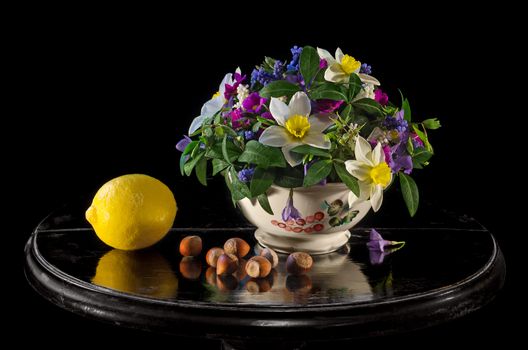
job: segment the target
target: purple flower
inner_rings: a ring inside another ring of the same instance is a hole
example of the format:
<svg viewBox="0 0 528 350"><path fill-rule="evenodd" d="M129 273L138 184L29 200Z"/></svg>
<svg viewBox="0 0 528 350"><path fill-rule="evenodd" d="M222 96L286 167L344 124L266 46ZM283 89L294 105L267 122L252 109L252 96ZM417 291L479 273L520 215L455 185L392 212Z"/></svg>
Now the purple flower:
<svg viewBox="0 0 528 350"><path fill-rule="evenodd" d="M383 126L390 130L396 130L401 133L406 132L408 129L408 125L409 127L407 120L404 119L404 111L400 110L393 116L387 116L383 122Z"/></svg>
<svg viewBox="0 0 528 350"><path fill-rule="evenodd" d="M258 92L252 92L242 103L243 108L247 111L255 113L259 113L262 107L267 101L267 99L260 96Z"/></svg>
<svg viewBox="0 0 528 350"><path fill-rule="evenodd" d="M258 68L253 70L251 76L251 86L253 87L257 82L265 86L270 82L274 80L276 80L273 75L262 68Z"/></svg>
<svg viewBox="0 0 528 350"><path fill-rule="evenodd" d="M192 140L186 135L184 135L182 139L176 144L176 149L181 152L183 152L187 146Z"/></svg>
<svg viewBox="0 0 528 350"><path fill-rule="evenodd" d="M390 241L386 240L373 228L370 233L370 239L367 245L369 252L370 263L373 265L377 265L383 263L385 257L390 254L400 249L405 245L405 241ZM390 248L395 246L399 246L395 248Z"/></svg>
<svg viewBox="0 0 528 350"><path fill-rule="evenodd" d="M244 137L246 141L247 141L255 139L255 135L256 136L254 132L252 131L244 131Z"/></svg>
<svg viewBox="0 0 528 350"><path fill-rule="evenodd" d="M391 157L387 161L393 172L396 173L403 169L405 174L411 174L413 167L412 157L408 154L406 145L408 138L408 133L402 133L400 142L391 148Z"/></svg>
<svg viewBox="0 0 528 350"><path fill-rule="evenodd" d="M371 74L372 72L372 67L369 65L365 63L362 63L360 69L360 73L367 74Z"/></svg>
<svg viewBox="0 0 528 350"><path fill-rule="evenodd" d="M238 172L238 179L243 182L247 182L251 181L252 178L255 170L255 168L245 168L247 169L242 169L242 170Z"/></svg>
<svg viewBox="0 0 528 350"><path fill-rule="evenodd" d="M293 201L293 189L290 189L290 191L288 199L285 207L282 212L282 218L285 222L291 219L296 220L302 218L302 216L299 212L294 206Z"/></svg>
<svg viewBox="0 0 528 350"><path fill-rule="evenodd" d="M287 71L290 72L296 72L299 70L299 66L300 56L302 52L303 48L301 47L295 46L290 50L292 54L292 59L288 65L287 66Z"/></svg>
<svg viewBox="0 0 528 350"><path fill-rule="evenodd" d="M277 80L283 79L282 78L284 71L284 66L285 64L279 60L276 60L274 64L273 71L273 77Z"/></svg>
<svg viewBox="0 0 528 350"><path fill-rule="evenodd" d="M389 98L388 100L388 95L385 93L380 89L376 89L374 92L375 97L374 98L380 105L385 106L388 104Z"/></svg>
<svg viewBox="0 0 528 350"><path fill-rule="evenodd" d="M236 95L237 93L238 86L245 80L246 76L242 76L242 75L236 72L235 72L233 76L234 76L234 81L233 85L227 84L225 85L225 89L224 96L226 100L230 100L231 97Z"/></svg>
<svg viewBox="0 0 528 350"><path fill-rule="evenodd" d="M411 133L410 137L412 141L414 148L424 147L424 143L423 142L420 138L416 133Z"/></svg>
<svg viewBox="0 0 528 350"><path fill-rule="evenodd" d="M327 99L322 99L312 102L312 113L332 113L340 107L344 102L345 101L339 100L338 101Z"/></svg>
<svg viewBox="0 0 528 350"><path fill-rule="evenodd" d="M326 59L320 59L319 65L319 69L324 69L328 67L328 63Z"/></svg>
<svg viewBox="0 0 528 350"><path fill-rule="evenodd" d="M391 246L392 245L392 241L385 240L375 229L371 229L369 241L367 244L369 250L377 250L382 252L385 251L385 247L387 246Z"/></svg>
<svg viewBox="0 0 528 350"><path fill-rule="evenodd" d="M261 117L265 119L274 120L273 116L272 115L269 111L264 112L261 116Z"/></svg>
<svg viewBox="0 0 528 350"><path fill-rule="evenodd" d="M244 117L242 112L240 109L236 109L229 112L229 116L231 120L232 126L235 129L241 128L245 125L247 125L248 121Z"/></svg>

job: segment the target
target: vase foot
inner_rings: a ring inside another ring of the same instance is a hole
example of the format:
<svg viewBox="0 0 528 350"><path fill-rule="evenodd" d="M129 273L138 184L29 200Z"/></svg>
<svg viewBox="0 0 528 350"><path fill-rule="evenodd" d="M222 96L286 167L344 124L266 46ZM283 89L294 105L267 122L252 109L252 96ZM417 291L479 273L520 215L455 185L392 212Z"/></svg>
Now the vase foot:
<svg viewBox="0 0 528 350"><path fill-rule="evenodd" d="M308 253L313 255L330 253L336 251L347 243L351 235L348 230L322 234L304 235L297 235L293 236L282 234L270 233L258 228L255 232L255 238L262 246L270 248L281 253L290 253L300 251Z"/></svg>

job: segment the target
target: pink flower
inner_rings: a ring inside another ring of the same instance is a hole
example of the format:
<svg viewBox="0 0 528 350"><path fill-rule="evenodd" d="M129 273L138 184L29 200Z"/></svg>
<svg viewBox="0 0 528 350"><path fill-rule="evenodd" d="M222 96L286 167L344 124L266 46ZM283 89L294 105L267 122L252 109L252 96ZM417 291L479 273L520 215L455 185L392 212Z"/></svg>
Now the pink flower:
<svg viewBox="0 0 528 350"><path fill-rule="evenodd" d="M319 69L326 69L328 67L328 63L326 59L320 59L319 65Z"/></svg>
<svg viewBox="0 0 528 350"><path fill-rule="evenodd" d="M388 104L388 95L385 93L380 89L376 89L374 92L375 96L375 101L377 101L380 105L384 106Z"/></svg>
<svg viewBox="0 0 528 350"><path fill-rule="evenodd" d="M340 100L338 101L327 99L322 99L318 100L313 103L312 112L315 113L332 113L336 110L342 105L344 101Z"/></svg>
<svg viewBox="0 0 528 350"><path fill-rule="evenodd" d="M248 122L240 109L235 109L229 113L229 116L231 120L232 126L234 129L238 129L248 124Z"/></svg>

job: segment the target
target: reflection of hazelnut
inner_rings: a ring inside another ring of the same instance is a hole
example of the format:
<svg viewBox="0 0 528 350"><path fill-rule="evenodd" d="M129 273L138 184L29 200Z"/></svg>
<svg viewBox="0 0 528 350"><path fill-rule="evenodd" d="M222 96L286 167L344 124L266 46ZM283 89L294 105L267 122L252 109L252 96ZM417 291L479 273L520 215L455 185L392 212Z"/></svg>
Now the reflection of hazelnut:
<svg viewBox="0 0 528 350"><path fill-rule="evenodd" d="M184 278L190 279L191 280L195 280L199 278L201 273L201 262L199 261L193 257L189 256L185 257L183 257L179 265L180 272Z"/></svg>
<svg viewBox="0 0 528 350"><path fill-rule="evenodd" d="M311 269L313 263L313 259L309 254L302 252L294 252L288 256L286 263L287 272L291 274L295 274L299 275L305 273Z"/></svg>
<svg viewBox="0 0 528 350"><path fill-rule="evenodd" d="M276 267L278 265L279 259L277 253L273 250L269 248L266 248L262 250L259 255L264 257L269 260L272 266L272 267Z"/></svg>
<svg viewBox="0 0 528 350"><path fill-rule="evenodd" d="M247 242L240 238L232 238L228 240L227 240L224 245L224 250L226 254L232 254L240 258L245 256L249 253L250 247Z"/></svg>
<svg viewBox="0 0 528 350"><path fill-rule="evenodd" d="M218 275L216 279L216 284L217 288L221 291L230 291L235 290L238 286L238 280L232 275Z"/></svg>
<svg viewBox="0 0 528 350"><path fill-rule="evenodd" d="M251 278L246 284L246 288L248 292L253 293L262 293L271 290L272 286L272 284L269 279L265 278Z"/></svg>
<svg viewBox="0 0 528 350"><path fill-rule="evenodd" d="M304 275L289 275L286 280L286 288L291 292L309 292L312 288L312 282L309 276L302 274Z"/></svg>
<svg viewBox="0 0 528 350"><path fill-rule="evenodd" d="M248 275L254 278L260 278L268 276L271 270L272 266L269 260L262 256L254 256L247 262L246 267L246 271Z"/></svg>
<svg viewBox="0 0 528 350"><path fill-rule="evenodd" d="M206 270L205 275L206 282L210 285L215 286L216 286L216 280L217 278L216 269L212 267L210 267Z"/></svg>
<svg viewBox="0 0 528 350"><path fill-rule="evenodd" d="M188 236L184 238L183 238L181 242L180 241L180 246L179 248L181 255L186 256L198 256L200 253L202 249L202 241L200 237L198 236Z"/></svg>
<svg viewBox="0 0 528 350"><path fill-rule="evenodd" d="M220 275L227 274L231 274L233 273L237 270L238 266L238 259L235 255L231 254L223 254L218 258L216 267L217 269L217 274Z"/></svg>
<svg viewBox="0 0 528 350"><path fill-rule="evenodd" d="M216 267L217 265L217 261L220 255L224 254L224 250L222 248L216 247L210 248L206 255L206 261L208 265L212 267Z"/></svg>

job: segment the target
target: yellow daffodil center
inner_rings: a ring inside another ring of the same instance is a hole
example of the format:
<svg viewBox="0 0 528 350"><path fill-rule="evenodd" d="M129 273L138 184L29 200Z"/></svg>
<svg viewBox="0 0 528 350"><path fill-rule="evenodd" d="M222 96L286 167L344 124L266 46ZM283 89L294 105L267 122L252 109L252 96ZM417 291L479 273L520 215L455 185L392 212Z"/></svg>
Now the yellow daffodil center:
<svg viewBox="0 0 528 350"><path fill-rule="evenodd" d="M220 91L217 91L217 92L213 94L212 99L216 98L216 97L220 96Z"/></svg>
<svg viewBox="0 0 528 350"><path fill-rule="evenodd" d="M384 188L389 184L391 177L391 171L389 167L386 162L383 162L373 167L370 171L370 176L374 184L378 185L382 185Z"/></svg>
<svg viewBox="0 0 528 350"><path fill-rule="evenodd" d="M286 130L293 136L297 138L303 138L310 128L310 124L307 117L300 115L293 115L286 121L285 126Z"/></svg>
<svg viewBox="0 0 528 350"><path fill-rule="evenodd" d="M344 72L348 75L349 75L356 71L361 65L362 64L353 57L346 54L342 57L341 63L341 67Z"/></svg>

